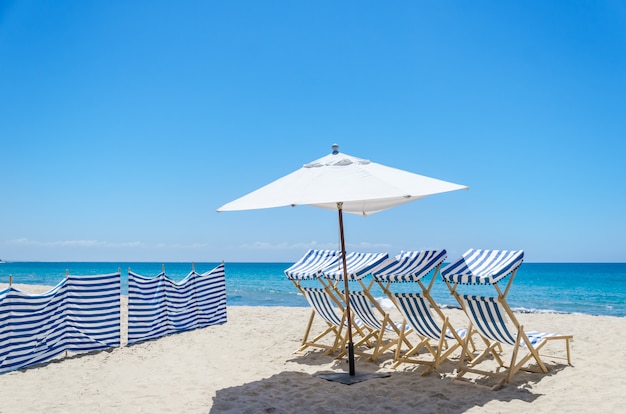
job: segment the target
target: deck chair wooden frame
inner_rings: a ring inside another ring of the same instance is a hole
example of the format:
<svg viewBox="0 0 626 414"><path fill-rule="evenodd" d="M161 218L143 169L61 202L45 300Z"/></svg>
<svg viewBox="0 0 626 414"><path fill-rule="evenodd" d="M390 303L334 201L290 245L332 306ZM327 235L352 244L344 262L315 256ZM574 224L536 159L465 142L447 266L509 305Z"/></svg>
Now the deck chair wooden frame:
<svg viewBox="0 0 626 414"><path fill-rule="evenodd" d="M462 358L458 364L456 380L461 380L468 372L500 380L491 389L499 389L506 383L510 383L514 375L520 371L547 373L548 370L541 356L565 360L571 366L570 343L574 336L525 330L508 304L506 299L516 274L523 260L523 251L476 250L471 248L461 257L442 270L442 276L451 293L455 298L469 319L468 331L478 333L486 345L485 349L471 360L467 361ZM465 283L491 285L496 289L497 296L485 296L463 295L458 290L460 285ZM550 342L564 340L566 356L540 354L540 350ZM478 365L485 361L490 355L499 367L495 370L481 369ZM503 357L503 344L511 349L510 362L506 364ZM507 276L510 276L504 290L497 284ZM536 362L538 369L529 365L530 361ZM463 347L467 352L467 337Z"/></svg>
<svg viewBox="0 0 626 414"><path fill-rule="evenodd" d="M463 345L467 330L463 329L455 330L451 323L431 296L431 290L448 252L444 249L413 252L404 252L396 257L397 265L390 264L387 270L374 275L374 278L402 315L404 321L419 338L419 342L402 354L401 340L395 350L393 369L404 363L422 364L428 367L421 375L427 375L439 367L442 362L450 358L453 353L458 350L464 350ZM421 292L403 293L392 292L391 287L394 282L416 283ZM414 357L423 349L427 350L430 355L429 359ZM402 340L411 332L402 329ZM429 284L423 283L430 273L431 277ZM469 348L473 349L474 342L470 339Z"/></svg>

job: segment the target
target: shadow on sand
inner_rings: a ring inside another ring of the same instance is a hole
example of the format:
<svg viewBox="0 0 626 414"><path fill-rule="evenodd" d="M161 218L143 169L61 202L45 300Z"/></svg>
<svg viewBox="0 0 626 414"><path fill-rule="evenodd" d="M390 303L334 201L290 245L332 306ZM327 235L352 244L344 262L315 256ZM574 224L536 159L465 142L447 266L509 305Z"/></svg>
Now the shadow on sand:
<svg viewBox="0 0 626 414"><path fill-rule="evenodd" d="M444 364L438 372L434 372L427 376L420 376L420 369L410 365L397 371L378 370L379 366L375 364L360 364L358 369L362 372L390 372L390 377L372 379L351 385L346 385L325 380L315 375L302 372L285 371L264 379L216 391L210 413L289 413L304 412L327 413L400 412L433 412L462 413L473 407L481 407L492 401L508 402L518 400L529 404L542 396L532 391L532 384L563 369L564 365L552 365L548 374L517 373L512 383L497 391L493 391L467 384L462 384L453 381L454 363ZM315 361L323 356L309 354L309 358L297 356L298 362L314 365ZM343 367L338 365L332 369Z"/></svg>

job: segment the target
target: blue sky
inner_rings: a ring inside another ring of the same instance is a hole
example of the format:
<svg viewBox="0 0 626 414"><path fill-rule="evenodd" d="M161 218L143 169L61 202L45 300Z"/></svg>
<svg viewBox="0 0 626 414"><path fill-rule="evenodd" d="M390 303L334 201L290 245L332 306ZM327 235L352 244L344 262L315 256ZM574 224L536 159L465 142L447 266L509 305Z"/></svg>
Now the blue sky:
<svg viewBox="0 0 626 414"><path fill-rule="evenodd" d="M329 153L332 143L338 143L342 152L391 166L469 186L471 190L437 195L368 217L345 217L347 249L396 253L402 250L445 247L453 258L469 248L525 249L527 261L626 262L626 3L619 1L402 1L385 3L365 1L5 1L0 2L0 259L18 261L294 261L309 248L337 248L339 244L336 213L307 207L216 214L216 208Z"/></svg>

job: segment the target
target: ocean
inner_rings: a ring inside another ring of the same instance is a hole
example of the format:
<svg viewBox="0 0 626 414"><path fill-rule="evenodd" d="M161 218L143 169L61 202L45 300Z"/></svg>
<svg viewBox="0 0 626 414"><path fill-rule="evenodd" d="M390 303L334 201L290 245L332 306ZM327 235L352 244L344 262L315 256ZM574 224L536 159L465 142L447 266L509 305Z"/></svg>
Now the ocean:
<svg viewBox="0 0 626 414"><path fill-rule="evenodd" d="M508 297L509 306L519 311L536 312L582 313L593 315L626 316L626 263L523 263L519 269ZM0 283L9 283L10 274L14 284L56 285L63 279L67 271L73 275L84 275L113 273L120 269L122 274L122 293L127 294L128 279L127 275L129 268L134 272L144 276L156 276L164 268L167 276L176 281L183 279L192 269L192 263L143 263L81 262L7 262L0 264ZM228 306L289 306L308 307L307 302L282 272L293 263L231 263L225 262L227 301ZM459 307L440 278L435 282L432 293L435 300L442 306ZM496 291L490 286L464 286L464 292L475 294L493 295ZM219 263L194 263L195 270L200 274L212 269ZM379 287L375 286L373 292L383 306L391 306ZM393 287L395 291L410 291L415 289L408 283L396 283Z"/></svg>

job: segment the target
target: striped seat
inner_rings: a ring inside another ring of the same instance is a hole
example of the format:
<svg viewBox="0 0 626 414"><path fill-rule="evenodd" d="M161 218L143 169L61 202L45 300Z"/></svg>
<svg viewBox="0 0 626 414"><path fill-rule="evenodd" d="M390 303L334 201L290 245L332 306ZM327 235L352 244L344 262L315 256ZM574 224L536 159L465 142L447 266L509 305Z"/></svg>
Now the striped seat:
<svg viewBox="0 0 626 414"><path fill-rule="evenodd" d="M539 372L526 366L528 361L533 359L539 367L539 371L547 374L548 370L541 358L539 351L551 340L565 340L566 357L550 355L554 358L566 359L568 364L571 365L569 343L573 336L533 331L525 332L523 327L519 324L506 303L501 298L481 296L460 295L463 307L473 326L483 337L491 341L492 345L468 365L461 364L456 378L461 378L466 372L471 372L502 379L495 387L501 386L504 382L510 382L514 374L520 370ZM477 369L476 365L482 361L490 353L501 367L505 367L505 371L496 372ZM510 365L506 366L499 355L494 350L494 344L505 344L513 347ZM527 351L524 355L520 355L520 347L524 347Z"/></svg>
<svg viewBox="0 0 626 414"><path fill-rule="evenodd" d="M393 368L397 368L402 363L414 363L426 365L430 367L422 374L427 375L433 370L438 368L441 363L447 359L458 349L462 349L463 341L467 333L466 329L454 330L449 321L429 296L427 291L422 293L392 293L392 297L404 319L419 337L421 341L410 349L405 354L401 354L401 348L397 347ZM412 358L416 354L424 348L430 353L430 359Z"/></svg>
<svg viewBox="0 0 626 414"><path fill-rule="evenodd" d="M354 313L354 318L361 323L367 332L355 345L355 353L365 356L374 361L385 351L392 348L397 345L401 335L402 323L393 323L388 313L383 311L379 304L374 300L368 292L362 291L350 291L350 300L351 308ZM370 346L370 339L375 339L372 352L358 350L359 346L366 345Z"/></svg>
<svg viewBox="0 0 626 414"><path fill-rule="evenodd" d="M399 309L408 322L418 335L438 341L441 339L448 340L454 340L456 336L449 330L444 331L441 324L435 320L435 316L431 311L431 305L424 295L419 293L395 293L394 296L397 302L400 306ZM466 329L460 329L455 331L461 339L465 336Z"/></svg>
<svg viewBox="0 0 626 414"><path fill-rule="evenodd" d="M311 307L315 309L321 318L328 323L338 327L344 325L336 311L336 305L331 300L331 298L325 289L321 288L302 287L305 293L305 297L311 306Z"/></svg>
<svg viewBox="0 0 626 414"><path fill-rule="evenodd" d="M308 324L300 348L295 352L301 352L309 347L325 349L327 354L331 354L340 349L345 345L347 339L342 333L346 325L346 321L345 314L340 302L325 288L301 287L301 290L312 309ZM309 341L309 337L314 319L317 314L327 325L325 330ZM326 336L332 334L334 335L331 341L323 340Z"/></svg>
<svg viewBox="0 0 626 414"><path fill-rule="evenodd" d="M507 324L507 315L504 308L495 297L483 297L479 296L463 295L462 297L472 323L481 334L489 339L510 345L514 345L517 341L517 330L511 330ZM553 338L561 335L553 333L548 333L536 331L530 331L526 333L528 340L521 343L522 346L535 345L546 339Z"/></svg>

